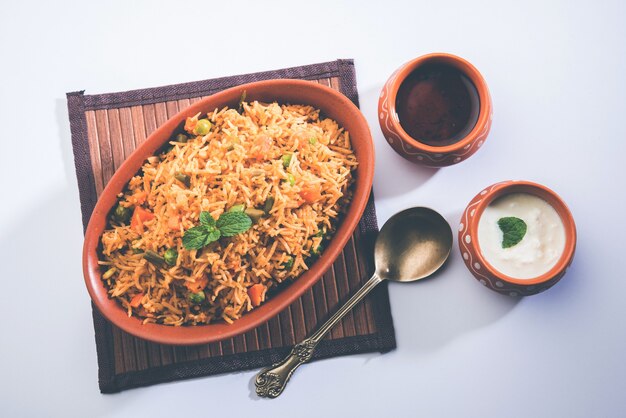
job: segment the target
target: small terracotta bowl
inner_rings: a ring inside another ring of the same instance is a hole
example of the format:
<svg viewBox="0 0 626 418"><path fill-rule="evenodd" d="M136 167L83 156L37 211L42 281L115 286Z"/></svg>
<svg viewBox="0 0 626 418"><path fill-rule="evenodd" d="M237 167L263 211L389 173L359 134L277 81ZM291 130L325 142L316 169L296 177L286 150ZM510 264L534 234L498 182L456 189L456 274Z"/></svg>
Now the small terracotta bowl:
<svg viewBox="0 0 626 418"><path fill-rule="evenodd" d="M483 144L487 137L490 130L492 117L492 103L486 82L476 68L466 60L454 55L442 53L433 53L416 58L403 65L392 74L382 89L378 104L378 114L380 126L384 136L393 149L406 159L415 163L431 167L443 167L455 164L465 160L475 153ZM419 67L425 64L444 64L458 69L468 77L477 89L480 106L477 122L469 134L459 141L453 144L445 146L433 146L425 144L410 136L401 126L396 109L396 100L398 91L404 80Z"/></svg>
<svg viewBox="0 0 626 418"><path fill-rule="evenodd" d="M574 220L568 208L561 198L553 191L542 185L526 181L505 181L491 185L475 196L467 206L462 216L460 225L458 238L461 255L468 269L481 284L497 292L512 296L526 296L536 294L544 291L556 284L563 276L573 260L576 244L576 229ZM483 212L490 203L497 198L510 193L528 193L542 198L554 208L560 217L565 227L565 248L560 258L554 267L543 275L530 279L516 279L499 272L486 261L481 252L478 239L478 223Z"/></svg>

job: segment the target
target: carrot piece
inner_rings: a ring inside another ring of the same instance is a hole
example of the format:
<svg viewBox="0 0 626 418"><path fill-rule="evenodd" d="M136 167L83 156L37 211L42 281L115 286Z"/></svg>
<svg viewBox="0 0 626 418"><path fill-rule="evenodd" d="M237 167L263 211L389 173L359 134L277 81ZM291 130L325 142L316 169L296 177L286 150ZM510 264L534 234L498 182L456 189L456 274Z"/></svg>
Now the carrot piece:
<svg viewBox="0 0 626 418"><path fill-rule="evenodd" d="M200 277L195 279L195 282L185 281L185 285L190 292L196 293L205 288L208 284L208 278L204 275Z"/></svg>
<svg viewBox="0 0 626 418"><path fill-rule="evenodd" d="M141 301L144 295L144 293L140 293L136 295L131 299L130 304L131 307L136 308L141 304Z"/></svg>
<svg viewBox="0 0 626 418"><path fill-rule="evenodd" d="M255 307L259 306L264 298L267 288L262 284L255 284L246 290L250 298L252 305Z"/></svg>
<svg viewBox="0 0 626 418"><path fill-rule="evenodd" d="M155 218L154 214L148 210L140 207L136 207L135 209L138 213L139 219L140 219L142 223L151 220Z"/></svg>
<svg viewBox="0 0 626 418"><path fill-rule="evenodd" d="M192 117L187 117L186 122L185 120L184 130L192 134L198 121L198 118L199 114Z"/></svg>
<svg viewBox="0 0 626 418"><path fill-rule="evenodd" d="M138 214L137 207L134 211L132 216L130 225L131 229L141 234L143 231L143 225L140 219L139 212Z"/></svg>
<svg viewBox="0 0 626 418"><path fill-rule="evenodd" d="M130 225L133 230L140 234L143 232L143 226L144 222L154 219L155 215L151 212L138 206L134 210L131 220L131 224Z"/></svg>
<svg viewBox="0 0 626 418"><path fill-rule="evenodd" d="M303 188L299 193L300 197L308 203L314 203L322 198L321 190L319 185L308 185Z"/></svg>
<svg viewBox="0 0 626 418"><path fill-rule="evenodd" d="M197 114L185 120L185 127L184 129L191 134L193 134L193 130L196 129L196 125L198 124L198 116L200 116L200 113Z"/></svg>

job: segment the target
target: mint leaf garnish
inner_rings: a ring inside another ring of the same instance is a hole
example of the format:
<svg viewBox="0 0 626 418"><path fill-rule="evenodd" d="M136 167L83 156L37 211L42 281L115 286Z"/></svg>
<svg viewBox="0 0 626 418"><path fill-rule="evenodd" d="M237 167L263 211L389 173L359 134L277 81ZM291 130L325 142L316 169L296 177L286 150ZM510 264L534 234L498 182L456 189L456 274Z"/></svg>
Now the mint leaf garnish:
<svg viewBox="0 0 626 418"><path fill-rule="evenodd" d="M205 246L208 243L206 242L208 233L207 228L201 225L191 228L185 232L182 239L183 245L186 249L190 250L199 249Z"/></svg>
<svg viewBox="0 0 626 418"><path fill-rule="evenodd" d="M525 235L527 231L527 225L522 219L515 217L503 217L498 220L498 225L503 233L502 248L509 248L516 245L522 240Z"/></svg>
<svg viewBox="0 0 626 418"><path fill-rule="evenodd" d="M200 225L191 228L184 233L182 240L184 247L189 250L198 250L215 241L222 237L230 237L246 231L251 227L252 221L250 217L243 212L224 212L216 222L209 212L201 212L199 217Z"/></svg>
<svg viewBox="0 0 626 418"><path fill-rule="evenodd" d="M209 212L203 211L202 213L201 211L199 218L201 225L209 227L215 227L216 222L215 221L215 220Z"/></svg>
<svg viewBox="0 0 626 418"><path fill-rule="evenodd" d="M223 236L228 237L236 235L246 231L252 226L252 220L245 212L224 212L219 218L216 223L217 228L218 228Z"/></svg>
<svg viewBox="0 0 626 418"><path fill-rule="evenodd" d="M222 234L221 234L220 230L216 229L211 229L213 230L209 230L206 236L205 245L207 245L212 242L216 241L220 238Z"/></svg>

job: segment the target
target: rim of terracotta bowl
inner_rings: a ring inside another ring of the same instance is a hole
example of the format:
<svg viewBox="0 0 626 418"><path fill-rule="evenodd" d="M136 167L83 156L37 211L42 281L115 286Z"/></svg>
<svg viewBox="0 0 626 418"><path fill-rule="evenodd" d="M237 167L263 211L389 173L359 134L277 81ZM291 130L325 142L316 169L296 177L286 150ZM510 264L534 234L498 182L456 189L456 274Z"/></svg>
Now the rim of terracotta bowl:
<svg viewBox="0 0 626 418"><path fill-rule="evenodd" d="M468 61L458 56L447 53L431 53L416 58L408 62L401 67L392 82L388 99L391 124L403 141L424 152L445 154L460 150L477 139L488 122L492 109L492 105L488 87L481 73ZM443 63L451 66L464 73L476 87L479 97L479 115L473 128L464 138L457 142L446 146L432 146L419 141L411 136L404 130L397 117L396 103L398 90L406 78L419 67L427 63Z"/></svg>
<svg viewBox="0 0 626 418"><path fill-rule="evenodd" d="M374 174L374 147L368 124L362 113L346 96L328 87L310 81L284 79L262 81L236 86L210 96L190 106L169 119L145 140L123 163L111 178L97 202L86 230L83 252L83 269L86 286L95 306L109 321L130 334L149 341L172 345L194 345L218 341L238 335L256 327L277 315L320 279L338 256L356 228L368 202ZM117 200L117 195L140 168L146 158L154 154L179 127L186 117L227 105L236 106L244 89L247 93L248 99L269 102L307 104L319 109L349 131L354 151L359 165L356 170L353 196L348 211L341 220L334 237L320 257L307 271L280 291L261 306L245 314L231 325L223 323L193 326L173 326L158 324L142 324L138 317L129 317L117 300L110 299L101 277L102 273L98 264L98 244L107 222L107 216Z"/></svg>
<svg viewBox="0 0 626 418"><path fill-rule="evenodd" d="M475 213L469 226L469 232L473 239L476 249L476 256L483 266L494 276L506 282L518 285L529 286L545 283L567 267L574 254L576 245L577 235L574 219L568 207L558 194L544 185L528 181L508 181L490 190L475 208ZM498 198L512 193L526 193L534 195L543 199L551 205L556 211L563 223L565 231L565 246L559 259L553 267L542 275L529 279L514 278L503 273L496 269L483 257L478 238L478 225L483 212L490 203Z"/></svg>

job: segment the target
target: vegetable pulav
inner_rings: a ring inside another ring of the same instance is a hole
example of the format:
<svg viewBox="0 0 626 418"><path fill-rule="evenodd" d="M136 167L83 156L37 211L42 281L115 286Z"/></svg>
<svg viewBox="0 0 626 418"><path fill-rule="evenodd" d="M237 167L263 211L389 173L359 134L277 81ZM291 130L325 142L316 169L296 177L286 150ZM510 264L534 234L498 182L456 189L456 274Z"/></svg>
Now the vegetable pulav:
<svg viewBox="0 0 626 418"><path fill-rule="evenodd" d="M225 108L187 118L183 128L172 136L160 153L147 159L138 173L131 179L108 218L109 223L100 241L102 276L110 296L118 300L128 313L142 319L144 323L175 325L197 325L223 321L231 323L265 302L281 283L287 283L303 274L321 253L337 226L337 222L349 203L357 161L351 147L349 133L311 106L269 104L242 101L238 109Z"/></svg>

